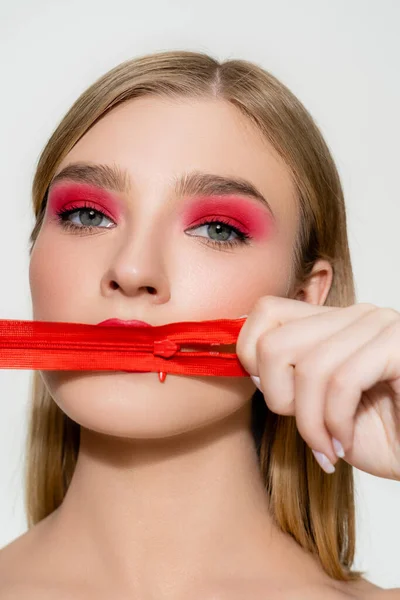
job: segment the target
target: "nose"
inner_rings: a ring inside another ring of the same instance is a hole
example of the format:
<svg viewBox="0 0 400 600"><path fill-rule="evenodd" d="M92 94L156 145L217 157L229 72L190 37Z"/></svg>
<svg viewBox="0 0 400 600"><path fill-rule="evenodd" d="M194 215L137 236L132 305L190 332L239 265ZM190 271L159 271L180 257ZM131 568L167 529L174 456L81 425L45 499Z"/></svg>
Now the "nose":
<svg viewBox="0 0 400 600"><path fill-rule="evenodd" d="M131 232L129 241L123 240L116 249L112 257L102 282L102 290L105 295L115 294L118 289L123 294L130 297L137 296L151 296L152 302L159 304L166 303L170 298L170 285L167 273L167 262L165 245L161 243L159 236L153 235L148 231L139 236Z"/></svg>

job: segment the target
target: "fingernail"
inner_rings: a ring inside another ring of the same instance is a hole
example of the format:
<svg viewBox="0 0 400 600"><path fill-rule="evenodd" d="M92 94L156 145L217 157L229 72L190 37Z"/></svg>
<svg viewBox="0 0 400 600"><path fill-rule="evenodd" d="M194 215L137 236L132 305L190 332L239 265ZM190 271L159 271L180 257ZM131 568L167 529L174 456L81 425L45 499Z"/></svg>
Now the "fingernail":
<svg viewBox="0 0 400 600"><path fill-rule="evenodd" d="M313 449L312 450L313 454L317 461L320 466L326 473L331 474L336 471L334 466L327 457L326 455Z"/></svg>
<svg viewBox="0 0 400 600"><path fill-rule="evenodd" d="M258 389L261 391L260 378L257 376L250 376L252 380Z"/></svg>
<svg viewBox="0 0 400 600"><path fill-rule="evenodd" d="M332 437L332 442L335 453L339 458L343 458L345 455L345 453L342 444L336 439Z"/></svg>

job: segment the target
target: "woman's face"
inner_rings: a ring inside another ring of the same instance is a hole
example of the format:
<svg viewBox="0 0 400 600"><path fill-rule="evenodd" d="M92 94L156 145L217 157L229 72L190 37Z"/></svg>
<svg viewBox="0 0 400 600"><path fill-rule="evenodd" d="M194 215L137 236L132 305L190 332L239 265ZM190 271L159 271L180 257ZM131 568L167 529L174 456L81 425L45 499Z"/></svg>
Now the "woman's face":
<svg viewBox="0 0 400 600"><path fill-rule="evenodd" d="M127 102L114 109L89 130L62 161L56 173L79 162L98 168L78 171L87 183L75 180L78 170L51 184L43 224L31 255L29 275L34 319L95 324L110 318L142 320L154 325L176 322L226 318L233 319L249 313L257 299L264 295L286 296L290 277L292 252L298 220L294 189L287 168L255 127L231 105L221 100L170 100L147 97ZM189 431L225 418L248 403L255 388L250 378L200 377L171 375L161 384L156 373L128 373L112 371L42 371L41 375L55 401L70 418L88 429L112 435L136 438L162 438ZM124 182L109 173L112 168L125 175Z"/></svg>

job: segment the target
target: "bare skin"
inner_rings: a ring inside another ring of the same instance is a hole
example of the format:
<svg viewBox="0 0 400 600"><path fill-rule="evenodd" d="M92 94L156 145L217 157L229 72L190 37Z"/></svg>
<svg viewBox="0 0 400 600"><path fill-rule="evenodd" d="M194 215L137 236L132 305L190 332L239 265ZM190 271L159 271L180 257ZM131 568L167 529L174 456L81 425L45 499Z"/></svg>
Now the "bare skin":
<svg viewBox="0 0 400 600"><path fill-rule="evenodd" d="M356 598L387 599L399 597L397 590L385 591L365 581L345 583L332 580L312 557L276 527L271 518L250 429L250 399L256 387L248 378L200 378L169 376L161 386L156 374L42 372L42 376L58 406L82 426L81 445L76 470L64 502L56 511L0 552L0 600L62 599L219 600L298 600ZM58 170L77 161L125 167L132 182L129 192L116 194L122 214L116 228L80 237L65 231L52 219L49 207L31 259L30 274L34 319L95 323L110 317L142 319L154 325L175 321L232 318L247 314L261 295L285 296L291 287L291 250L298 222L297 206L288 170L265 140L234 108L219 100L172 102L145 97L118 107L95 125L69 153ZM270 237L260 238L252 246L220 251L200 239L183 232L181 207L187 200L174 197L171 178L193 170L247 178L268 198L278 224ZM312 284L296 292L307 302L322 305L330 288L330 266L320 260Z"/></svg>
<svg viewBox="0 0 400 600"><path fill-rule="evenodd" d="M278 560L260 565L259 555L257 568L246 575L242 570L248 563L245 551L241 560L233 558L232 573L227 572L226 578L205 579L203 574L187 582L187 592L179 591L171 574L171 586L149 593L125 588L117 578L113 581L104 576L104 564L96 565L79 546L79 542L71 543L70 534L62 539L56 539L54 534L58 510L33 528L0 551L0 600L50 600L56 597L62 600L88 600L92 599L107 600L111 597L116 600L165 598L199 600L203 598L210 600L314 600L346 600L399 600L399 590L385 590L363 579L356 582L340 582L330 579L317 566L315 561L306 555L289 539L279 540L284 543L287 561L285 569L282 555ZM266 546L261 553L271 559L271 549ZM288 562L295 570L288 579ZM280 569L273 574L274 564ZM181 575L184 569L178 569ZM178 577L176 568L174 572Z"/></svg>

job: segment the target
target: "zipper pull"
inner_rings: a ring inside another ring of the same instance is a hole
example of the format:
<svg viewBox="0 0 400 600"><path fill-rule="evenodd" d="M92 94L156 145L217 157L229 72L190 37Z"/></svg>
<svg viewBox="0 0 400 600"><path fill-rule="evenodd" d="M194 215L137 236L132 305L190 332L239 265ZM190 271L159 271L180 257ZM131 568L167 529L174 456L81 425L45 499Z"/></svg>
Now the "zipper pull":
<svg viewBox="0 0 400 600"><path fill-rule="evenodd" d="M160 356L164 358L169 358L173 356L180 350L180 346L176 343L168 339L158 340L154 341L153 354L156 356ZM158 373L160 383L164 383L167 375L167 373L163 372Z"/></svg>
<svg viewBox="0 0 400 600"><path fill-rule="evenodd" d="M165 358L169 358L175 355L180 349L180 345L173 341L169 339L165 339L161 340L154 340L153 352L154 356L159 356Z"/></svg>

